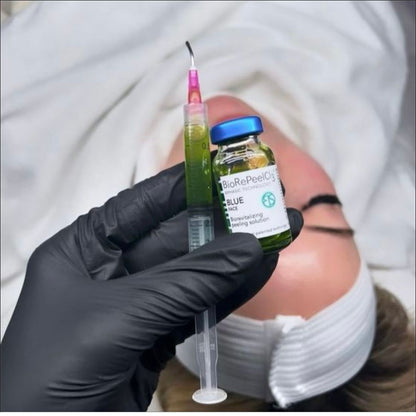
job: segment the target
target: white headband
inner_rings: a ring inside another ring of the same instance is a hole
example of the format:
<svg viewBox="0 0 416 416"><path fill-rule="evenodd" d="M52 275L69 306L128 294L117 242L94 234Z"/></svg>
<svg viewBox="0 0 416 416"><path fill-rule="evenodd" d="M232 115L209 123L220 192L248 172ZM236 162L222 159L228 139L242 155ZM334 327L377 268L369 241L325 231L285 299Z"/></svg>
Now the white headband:
<svg viewBox="0 0 416 416"><path fill-rule="evenodd" d="M299 316L288 316L278 315L275 319L260 321L232 314L217 325L218 337L218 385L223 389L263 400L267 402L275 401L283 408L289 405L334 389L349 380L359 371L366 361L370 353L374 337L376 318L376 304L373 284L366 266L362 261L359 274L352 288L338 300L307 320ZM199 375L195 349L195 337L193 336L177 347L177 357L184 366L195 375Z"/></svg>

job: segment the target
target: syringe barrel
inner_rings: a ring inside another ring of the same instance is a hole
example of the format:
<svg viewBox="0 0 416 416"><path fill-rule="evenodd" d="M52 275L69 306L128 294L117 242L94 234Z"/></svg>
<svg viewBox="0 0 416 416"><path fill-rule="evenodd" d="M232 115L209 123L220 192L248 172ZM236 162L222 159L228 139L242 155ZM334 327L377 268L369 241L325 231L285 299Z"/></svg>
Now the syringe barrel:
<svg viewBox="0 0 416 416"><path fill-rule="evenodd" d="M196 316L195 320L196 336L197 360L199 365L200 379L200 388L209 390L217 388L217 361L218 357L217 346L217 339L215 306L212 306L207 310Z"/></svg>
<svg viewBox="0 0 416 416"><path fill-rule="evenodd" d="M214 224L213 211L212 207L207 207L203 208L188 208L188 236L189 252L190 252L206 244L214 239Z"/></svg>
<svg viewBox="0 0 416 416"><path fill-rule="evenodd" d="M211 159L209 143L209 131L206 104L193 102L184 106L184 117L185 121L184 128L185 154L186 191L188 214L188 226L189 248L190 252L200 247L214 239L213 204L211 167ZM217 350L216 322L215 305L195 317L195 323L197 343L197 358L199 363L201 388L192 395L194 401L201 403L210 404L222 402L227 396L223 390L217 388L217 377L216 368L218 355Z"/></svg>
<svg viewBox="0 0 416 416"><path fill-rule="evenodd" d="M187 208L199 208L211 206L213 202L212 191L211 157L209 143L209 129L207 119L207 105L202 103L184 105L184 115L185 119L184 130L185 162L186 186Z"/></svg>

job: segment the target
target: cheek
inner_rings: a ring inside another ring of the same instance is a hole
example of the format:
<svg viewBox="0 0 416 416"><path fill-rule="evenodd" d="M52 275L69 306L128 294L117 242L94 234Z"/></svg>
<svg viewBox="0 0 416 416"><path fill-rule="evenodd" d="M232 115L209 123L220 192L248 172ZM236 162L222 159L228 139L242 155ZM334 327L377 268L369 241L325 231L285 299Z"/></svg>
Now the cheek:
<svg viewBox="0 0 416 416"><path fill-rule="evenodd" d="M300 315L306 317L311 309L315 307L316 302L316 298L310 288L318 285L316 280L311 284L311 274L306 271L319 269L319 259L317 254L314 250L306 249L304 239L299 237L292 244L280 253L278 264L270 279L257 295L239 309L236 313L259 320L272 319L278 314L289 315Z"/></svg>
<svg viewBox="0 0 416 416"><path fill-rule="evenodd" d="M338 299L351 288L358 274L360 259L355 245L352 239L332 236L305 231L293 243L280 254L278 265L271 278L257 295L239 309L236 313L256 319L273 319L277 314L288 315L299 315L305 318L309 318Z"/></svg>

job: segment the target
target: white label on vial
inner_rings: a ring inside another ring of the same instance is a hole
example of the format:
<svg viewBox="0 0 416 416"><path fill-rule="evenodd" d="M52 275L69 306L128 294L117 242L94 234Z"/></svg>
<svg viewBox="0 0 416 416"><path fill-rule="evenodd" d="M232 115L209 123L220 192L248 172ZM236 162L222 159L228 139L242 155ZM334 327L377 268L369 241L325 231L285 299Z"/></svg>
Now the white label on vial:
<svg viewBox="0 0 416 416"><path fill-rule="evenodd" d="M253 234L258 238L263 238L284 232L290 228L276 165L265 167L224 176L219 177L220 185L224 200L224 206L227 223L231 232L245 232Z"/></svg>

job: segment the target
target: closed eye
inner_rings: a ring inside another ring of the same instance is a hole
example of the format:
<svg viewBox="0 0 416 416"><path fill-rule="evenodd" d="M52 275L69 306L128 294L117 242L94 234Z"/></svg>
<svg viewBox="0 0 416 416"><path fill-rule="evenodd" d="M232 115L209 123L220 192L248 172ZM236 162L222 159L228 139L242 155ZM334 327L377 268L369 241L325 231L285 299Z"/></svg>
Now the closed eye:
<svg viewBox="0 0 416 416"><path fill-rule="evenodd" d="M342 204L339 199L336 195L326 194L320 194L310 199L308 203L302 206L301 211L303 212L309 209L314 206L321 204L337 205L342 206ZM338 228L316 225L305 225L304 228L312 231L323 232L334 235L343 236L354 236L354 230L350 228Z"/></svg>
<svg viewBox="0 0 416 416"><path fill-rule="evenodd" d="M335 235L344 236L353 236L354 234L354 230L350 228L337 228L321 226L309 225L305 225L304 228L314 231L323 232Z"/></svg>

